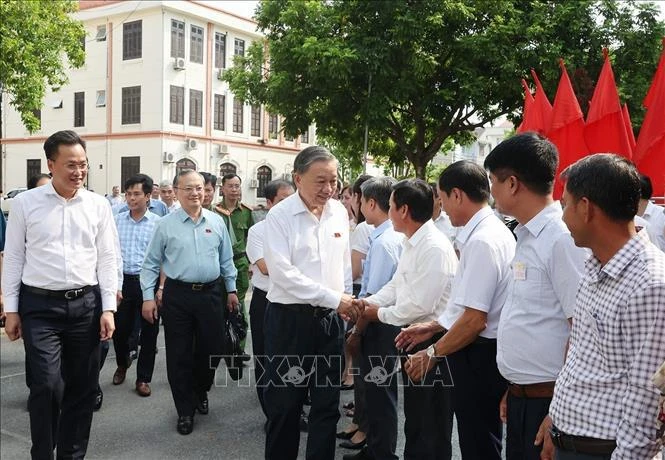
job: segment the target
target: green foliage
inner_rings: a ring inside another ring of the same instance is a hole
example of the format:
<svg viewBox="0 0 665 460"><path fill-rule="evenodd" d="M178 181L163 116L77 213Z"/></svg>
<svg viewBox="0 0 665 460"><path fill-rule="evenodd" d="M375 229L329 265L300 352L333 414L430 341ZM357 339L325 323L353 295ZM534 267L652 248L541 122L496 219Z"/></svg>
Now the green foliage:
<svg viewBox="0 0 665 460"><path fill-rule="evenodd" d="M0 83L2 90L10 95L10 104L20 113L22 120L28 131L33 132L39 129L40 124L33 112L41 108L43 98L47 87L57 90L67 82L64 56L72 67L81 67L85 59L85 52L82 45L85 35L84 25L70 17L69 13L76 11L78 2L67 0L0 0Z"/></svg>
<svg viewBox="0 0 665 460"><path fill-rule="evenodd" d="M426 176L426 167L448 139L468 144L473 130L503 115L512 115L522 106L523 96L519 80L535 67L553 97L559 75L558 58L563 57L573 71L578 95L593 89L587 76L597 77L602 61L602 46L609 45L616 60L617 79L637 121L640 117L637 107L656 66L665 25L657 20L654 5L608 0L582 0L571 2L536 0L264 0L260 4L255 17L268 42L254 44L245 58L236 59L237 66L224 73L232 91L245 100L262 103L285 117L284 131L295 135L316 121L318 135L353 158L360 156L365 124L369 125L371 154L388 168L404 170L405 162L412 164L418 178Z"/></svg>

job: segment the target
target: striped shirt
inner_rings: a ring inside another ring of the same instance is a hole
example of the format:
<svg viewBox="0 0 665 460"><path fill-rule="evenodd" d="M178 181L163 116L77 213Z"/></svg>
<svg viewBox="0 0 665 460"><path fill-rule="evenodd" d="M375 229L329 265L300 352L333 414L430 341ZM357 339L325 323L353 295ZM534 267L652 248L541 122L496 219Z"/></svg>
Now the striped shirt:
<svg viewBox="0 0 665 460"><path fill-rule="evenodd" d="M565 364L557 380L550 412L554 425L563 432L573 435L604 439L616 439L617 446L611 459L651 459L658 450L656 438L659 392L650 378L665 358L665 255L646 239L644 232L640 232L622 247L604 266L593 256L588 259L577 297L569 350Z"/></svg>
<svg viewBox="0 0 665 460"><path fill-rule="evenodd" d="M136 275L140 273L147 248L153 235L156 223L161 218L148 210L137 222L131 216L130 211L125 211L120 213L115 216L115 220L119 238L122 259L123 273L132 275Z"/></svg>

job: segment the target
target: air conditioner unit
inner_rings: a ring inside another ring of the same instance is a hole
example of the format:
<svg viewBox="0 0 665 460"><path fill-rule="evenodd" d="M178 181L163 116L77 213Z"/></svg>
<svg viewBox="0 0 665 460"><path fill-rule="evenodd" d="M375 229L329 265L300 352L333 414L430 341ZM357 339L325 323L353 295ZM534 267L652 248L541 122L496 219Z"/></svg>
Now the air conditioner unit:
<svg viewBox="0 0 665 460"><path fill-rule="evenodd" d="M198 146L198 141L195 139L187 139L186 142L186 146L187 150L196 150Z"/></svg>
<svg viewBox="0 0 665 460"><path fill-rule="evenodd" d="M173 163L174 161L174 156L172 153L164 152L163 155L163 162L166 163Z"/></svg>
<svg viewBox="0 0 665 460"><path fill-rule="evenodd" d="M217 76L218 80L222 81L223 80L223 76L225 71L225 69L221 68L218 71Z"/></svg>
<svg viewBox="0 0 665 460"><path fill-rule="evenodd" d="M185 68L185 60L186 59L177 57L174 61L174 65L173 66L174 70L184 70Z"/></svg>
<svg viewBox="0 0 665 460"><path fill-rule="evenodd" d="M219 153L223 155L229 153L229 146L226 144L220 144L219 147Z"/></svg>
<svg viewBox="0 0 665 460"><path fill-rule="evenodd" d="M258 180L256 179L251 179L249 182L249 187L252 188L258 188Z"/></svg>

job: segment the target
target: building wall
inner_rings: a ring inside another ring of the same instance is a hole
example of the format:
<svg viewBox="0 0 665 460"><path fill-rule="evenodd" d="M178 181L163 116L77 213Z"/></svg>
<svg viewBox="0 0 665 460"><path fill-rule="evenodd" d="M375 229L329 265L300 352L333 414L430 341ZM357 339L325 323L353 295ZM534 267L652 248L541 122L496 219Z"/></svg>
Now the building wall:
<svg viewBox="0 0 665 460"><path fill-rule="evenodd" d="M235 37L244 40L246 51L254 40L262 40L254 21L221 11L213 6L192 1L127 1L123 2L81 2L81 10L74 16L83 21L87 32L85 66L70 71L70 82L58 91L46 93L41 113L42 129L31 135L25 129L17 113L4 100L3 167L2 190L25 186L27 159L42 158L42 172L48 172L42 145L47 136L58 130L73 129L86 140L90 167L88 187L100 193L108 193L113 185L120 185L122 156L140 156L140 171L147 174L156 181L173 178L177 162L186 157L194 162L198 170L219 174L219 166L227 161L235 165L243 181L243 199L251 204L262 203L251 186L258 166L269 166L275 179L291 171L294 156L303 146L298 138L287 142L281 134L275 139L270 139L268 133L268 113L261 107L261 136L250 135L251 110L248 105L243 106L243 133L233 133L233 96L226 83L218 79L219 69L215 68L214 32L226 34L226 67L232 67ZM123 23L142 20L142 51L140 59L123 60ZM122 87L141 86L140 123L122 125ZM185 69L176 70L171 55L171 19L185 22ZM170 123L170 85L184 87L184 123ZM203 92L202 127L191 126L189 122L190 88ZM192 25L204 28L203 63L191 62L190 36ZM226 95L224 131L213 129L214 94ZM74 127L74 96L76 92L85 92L85 126ZM106 26L105 40L98 36L98 26ZM104 104L97 100L98 91L106 91ZM309 142L316 143L315 130L310 127Z"/></svg>

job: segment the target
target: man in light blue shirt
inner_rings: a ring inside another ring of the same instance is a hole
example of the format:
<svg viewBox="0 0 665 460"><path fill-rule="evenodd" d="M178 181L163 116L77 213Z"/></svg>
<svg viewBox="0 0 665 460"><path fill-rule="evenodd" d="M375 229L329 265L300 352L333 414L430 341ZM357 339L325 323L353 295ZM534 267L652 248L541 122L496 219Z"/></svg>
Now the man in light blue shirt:
<svg viewBox="0 0 665 460"><path fill-rule="evenodd" d="M149 211L158 216L162 217L170 213L167 207L162 201L151 198L148 205L148 211ZM112 210L114 214L118 214L129 210L127 203L120 203L112 206Z"/></svg>
<svg viewBox="0 0 665 460"><path fill-rule="evenodd" d="M151 323L158 320L154 289L160 276L160 266L165 277L164 285L160 284L157 291L157 298L163 300L159 313L163 319L166 347L167 373L178 415L177 431L185 436L193 431L194 410L208 414L208 403L207 392L212 384L216 367L223 352L224 328L224 316L220 284L222 280L228 293L227 308L234 311L238 304L235 281L237 273L233 261L233 254L230 239L225 225L220 217L202 207L204 186L202 176L193 170L184 170L174 178L174 186L181 208L167 215L159 221L146 255L140 275L143 294L143 317Z"/></svg>
<svg viewBox="0 0 665 460"><path fill-rule="evenodd" d="M360 347L360 369L361 385L364 385L365 407L368 423L367 446L355 456L345 454L344 458L366 458L397 459L396 451L397 431L397 351L394 341L400 330L398 326L377 322L368 323L365 319L360 319L356 325L348 340L349 346L355 355ZM360 298L376 293L391 280L396 270L403 246L404 235L395 231L388 215L392 186L397 182L392 177L371 178L362 184L361 209L367 223L376 227L369 236L370 244L363 271ZM383 369L386 377L377 375L378 367Z"/></svg>
<svg viewBox="0 0 665 460"><path fill-rule="evenodd" d="M153 182L151 178L143 174L139 174L125 181L125 194L129 210L115 215L115 221L118 232L123 266L122 299L116 315L116 333L113 340L116 357L117 368L113 376L113 385L119 385L124 382L127 369L131 363L129 356L130 349L129 342L130 336L135 326L136 319L140 317L143 300L139 277L146 251L160 217L147 210L147 206L152 189ZM144 318L141 322L140 343L141 349L138 359L135 389L140 396L151 396L150 384L154 368L156 345L159 328L159 322L148 323Z"/></svg>

